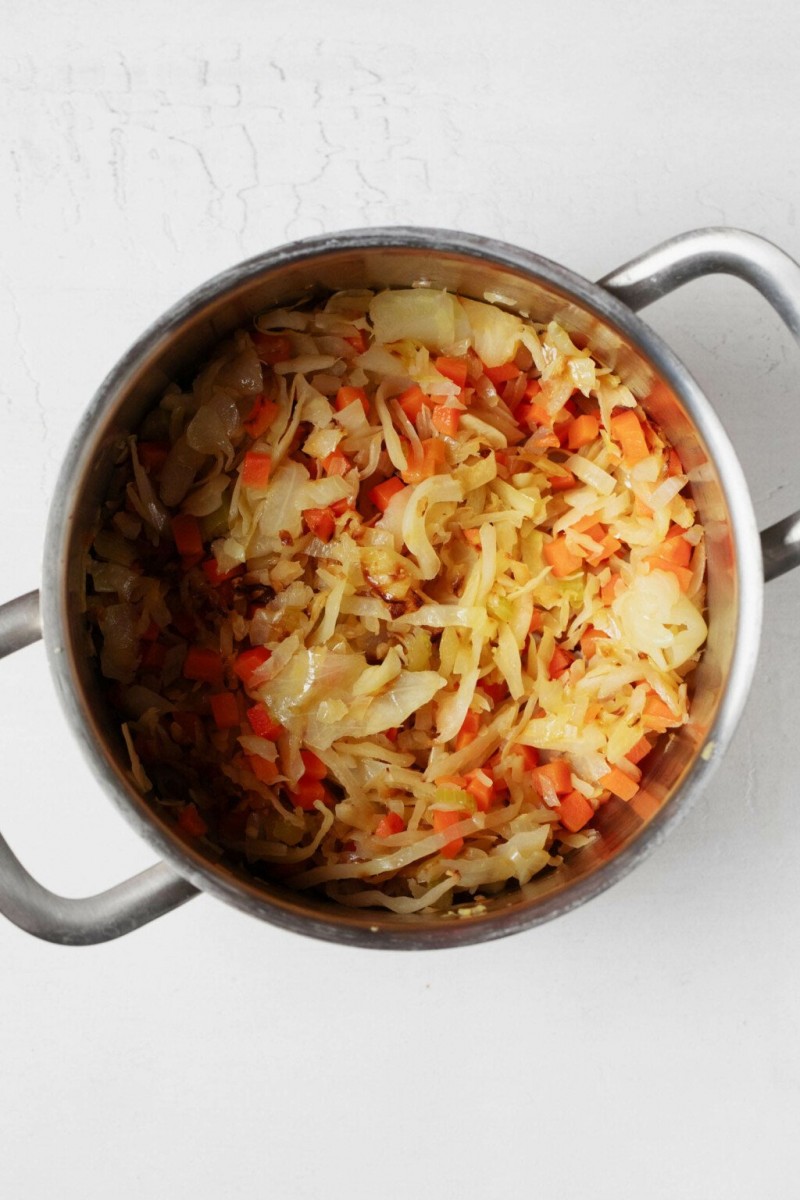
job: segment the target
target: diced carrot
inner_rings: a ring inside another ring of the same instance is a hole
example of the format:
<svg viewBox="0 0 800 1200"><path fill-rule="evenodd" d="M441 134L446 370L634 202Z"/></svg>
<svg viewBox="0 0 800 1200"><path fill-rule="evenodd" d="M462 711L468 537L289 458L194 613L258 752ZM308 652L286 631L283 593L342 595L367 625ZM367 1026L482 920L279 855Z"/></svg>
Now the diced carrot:
<svg viewBox="0 0 800 1200"><path fill-rule="evenodd" d="M688 567L691 560L692 548L682 535L668 536L652 557L668 561L679 567Z"/></svg>
<svg viewBox="0 0 800 1200"><path fill-rule="evenodd" d="M304 767L304 775L309 778L322 780L327 777L328 771L327 767L318 756L311 751L307 750L301 750L300 754Z"/></svg>
<svg viewBox="0 0 800 1200"><path fill-rule="evenodd" d="M495 797L494 781L489 772L483 769L469 771L466 776L466 790L475 800L477 809L482 812L488 812L491 807Z"/></svg>
<svg viewBox="0 0 800 1200"><path fill-rule="evenodd" d="M464 721L456 737L456 750L462 749L473 742L480 727L480 716L472 710L468 710Z"/></svg>
<svg viewBox="0 0 800 1200"><path fill-rule="evenodd" d="M399 814L393 812L389 812L382 817L375 829L374 836L380 839L386 838L405 830L406 826L405 822Z"/></svg>
<svg viewBox="0 0 800 1200"><path fill-rule="evenodd" d="M531 416L538 427L552 427L552 418L546 408L535 401L530 401Z"/></svg>
<svg viewBox="0 0 800 1200"><path fill-rule="evenodd" d="M576 450L595 441L599 434L600 425L598 417L590 414L583 414L570 422L568 428L568 445L570 450Z"/></svg>
<svg viewBox="0 0 800 1200"><path fill-rule="evenodd" d="M271 653L265 646L257 646L244 651L239 654L234 663L234 672L248 688L251 684L255 673L271 657Z"/></svg>
<svg viewBox="0 0 800 1200"><path fill-rule="evenodd" d="M426 405L430 405L430 399L421 389L418 385L413 385L398 397L398 403L406 416L412 424L416 423L422 409Z"/></svg>
<svg viewBox="0 0 800 1200"><path fill-rule="evenodd" d="M455 437L457 432L461 413L459 409L441 404L434 407L432 414L432 423L435 429L444 435L450 437Z"/></svg>
<svg viewBox="0 0 800 1200"><path fill-rule="evenodd" d="M538 768L539 762L539 754L535 747L517 743L511 746L508 751L508 755L516 755L522 757L526 770L532 771Z"/></svg>
<svg viewBox="0 0 800 1200"><path fill-rule="evenodd" d="M276 722L263 704L257 704L247 709L247 718L254 733L258 736L273 741L277 739L284 731L283 726Z"/></svg>
<svg viewBox="0 0 800 1200"><path fill-rule="evenodd" d="M602 547L602 551L589 557L590 565L597 566L618 552L622 548L622 543L610 533L606 533L603 537L599 539Z"/></svg>
<svg viewBox="0 0 800 1200"><path fill-rule="evenodd" d="M483 366L483 372L491 381L495 387L510 380L514 380L518 378L522 372L514 363L509 362L496 367L491 367Z"/></svg>
<svg viewBox="0 0 800 1200"><path fill-rule="evenodd" d="M435 809L432 814L432 823L434 831L438 833L443 831L462 820L467 815L463 812L458 810L445 810ZM445 858L454 858L464 846L464 840L461 836L450 841L443 846L441 852Z"/></svg>
<svg viewBox="0 0 800 1200"><path fill-rule="evenodd" d="M639 740L625 756L631 764L637 764L645 758L650 752L652 747L647 737L642 736Z"/></svg>
<svg viewBox="0 0 800 1200"><path fill-rule="evenodd" d="M608 635L590 626L584 632L581 637L580 642L581 651L584 659L588 660L592 658L597 651L597 642L600 640L608 640Z"/></svg>
<svg viewBox="0 0 800 1200"><path fill-rule="evenodd" d="M385 513L392 498L396 495L405 490L405 485L401 479L395 475L371 489L368 494L370 500L380 512Z"/></svg>
<svg viewBox="0 0 800 1200"><path fill-rule="evenodd" d="M552 449L558 450L562 448L562 443L558 433L554 432L537 437L536 448L539 453L545 450Z"/></svg>
<svg viewBox="0 0 800 1200"><path fill-rule="evenodd" d="M160 671L163 667L166 659L167 651L167 647L162 643L157 641L155 642L147 642L143 651L140 664L142 668L155 671Z"/></svg>
<svg viewBox="0 0 800 1200"><path fill-rule="evenodd" d="M590 513L569 527L574 533L584 533L598 541L605 535L606 527L598 521L596 513Z"/></svg>
<svg viewBox="0 0 800 1200"><path fill-rule="evenodd" d="M548 483L552 492L556 493L571 489L577 485L577 478L570 472L567 471L563 474L548 476Z"/></svg>
<svg viewBox="0 0 800 1200"><path fill-rule="evenodd" d="M346 336L344 340L356 350L358 354L363 354L367 347L367 339L364 330L357 330L355 334Z"/></svg>
<svg viewBox="0 0 800 1200"><path fill-rule="evenodd" d="M190 514L181 513L171 518L171 527L177 550L183 556L203 555L203 543L199 523L196 517Z"/></svg>
<svg viewBox="0 0 800 1200"><path fill-rule="evenodd" d="M245 759L248 766L257 779L264 783L271 784L275 782L280 772L276 763L269 760L258 755L253 755L245 754Z"/></svg>
<svg viewBox="0 0 800 1200"><path fill-rule="evenodd" d="M553 576L557 578L562 578L572 574L579 570L582 565L582 560L570 551L567 547L565 535L561 535L543 546L543 553L545 560L551 567Z"/></svg>
<svg viewBox="0 0 800 1200"><path fill-rule="evenodd" d="M216 726L220 729L228 729L240 725L237 701L235 694L231 692L221 692L210 696L209 701L212 713Z"/></svg>
<svg viewBox="0 0 800 1200"><path fill-rule="evenodd" d="M260 437L271 425L274 421L278 411L278 405L263 394L255 397L254 403L249 415L243 423L246 432L254 439Z"/></svg>
<svg viewBox="0 0 800 1200"><path fill-rule="evenodd" d="M178 824L182 831L193 837L200 837L205 835L208 830L208 825L198 811L197 806L193 803L189 803L180 810L177 818Z"/></svg>
<svg viewBox="0 0 800 1200"><path fill-rule="evenodd" d="M523 401L512 409L512 414L517 423L521 428L524 427L529 432L535 428L536 423L533 417L533 405L527 401Z"/></svg>
<svg viewBox="0 0 800 1200"><path fill-rule="evenodd" d="M540 380L536 379L531 379L526 385L524 393L526 399L533 401L541 393L542 389Z"/></svg>
<svg viewBox="0 0 800 1200"><path fill-rule="evenodd" d="M339 388L335 401L335 407L339 412L354 402L360 401L366 415L369 416L369 403L366 392L362 387L344 386Z"/></svg>
<svg viewBox="0 0 800 1200"><path fill-rule="evenodd" d="M468 543L474 547L479 549L481 547L480 528L465 528L462 532Z"/></svg>
<svg viewBox="0 0 800 1200"><path fill-rule="evenodd" d="M344 497L330 505L330 508L335 517L339 517L345 514L348 510L352 511L354 507L353 501L348 497Z"/></svg>
<svg viewBox="0 0 800 1200"><path fill-rule="evenodd" d="M674 448L670 448L668 458L668 476L673 477L684 473L680 458L677 452Z"/></svg>
<svg viewBox="0 0 800 1200"><path fill-rule="evenodd" d="M307 811L312 811L316 802L321 801L329 806L335 803L334 797L321 781L305 775L299 779L295 788L290 794L293 805Z"/></svg>
<svg viewBox="0 0 800 1200"><path fill-rule="evenodd" d="M679 720L670 708L655 692L651 690L645 702L642 719L643 724L656 730L663 729L668 726L673 726L679 724Z"/></svg>
<svg viewBox="0 0 800 1200"><path fill-rule="evenodd" d="M209 583L215 587L229 580L242 574L244 570L244 565L237 565L227 572L220 572L216 559L212 557L201 562L201 567Z"/></svg>
<svg viewBox="0 0 800 1200"><path fill-rule="evenodd" d="M529 632L530 634L543 631L543 613L541 609L534 608L532 614L529 626Z"/></svg>
<svg viewBox="0 0 800 1200"><path fill-rule="evenodd" d="M583 532L588 538L600 544L606 535L606 528L602 523L597 522L585 525L583 529L579 529L577 525L572 528L576 532ZM579 525L583 525L585 522L579 522Z"/></svg>
<svg viewBox="0 0 800 1200"><path fill-rule="evenodd" d="M222 678L224 666L221 653L209 648L194 645L189 647L183 665L183 674L185 678L196 681L211 683L218 683Z"/></svg>
<svg viewBox="0 0 800 1200"><path fill-rule="evenodd" d="M570 832L577 832L585 826L594 816L594 810L588 799L575 789L563 797L557 810L558 817L562 825Z"/></svg>
<svg viewBox="0 0 800 1200"><path fill-rule="evenodd" d="M345 476L350 470L352 465L349 458L343 452L336 450L321 460L322 466L327 476Z"/></svg>
<svg viewBox="0 0 800 1200"><path fill-rule="evenodd" d="M533 772L534 783L541 795L543 791L540 781L545 777L549 779L557 795L565 795L572 790L570 764L564 759L555 759L538 767Z"/></svg>
<svg viewBox="0 0 800 1200"><path fill-rule="evenodd" d="M640 421L635 412L629 409L611 418L611 432L615 440L619 442L625 461L632 465L647 457L648 449Z"/></svg>
<svg viewBox="0 0 800 1200"><path fill-rule="evenodd" d="M423 459L422 469L424 478L437 474L447 461L446 448L442 442L435 438L421 440Z"/></svg>
<svg viewBox="0 0 800 1200"><path fill-rule="evenodd" d="M616 596L619 589L622 584L621 576L617 573L612 573L608 582L601 587L601 598L604 605L610 606Z"/></svg>
<svg viewBox="0 0 800 1200"><path fill-rule="evenodd" d="M335 519L331 507L303 510L302 516L308 530L323 542L327 543L333 534L335 527Z"/></svg>
<svg viewBox="0 0 800 1200"><path fill-rule="evenodd" d="M148 473L157 474L161 469L169 454L171 448L168 443L139 441L136 448L140 464Z"/></svg>
<svg viewBox="0 0 800 1200"><path fill-rule="evenodd" d="M614 767L598 780L599 785L624 801L630 801L638 790L638 783L618 767Z"/></svg>
<svg viewBox="0 0 800 1200"><path fill-rule="evenodd" d="M465 789L467 781L466 776L455 774L439 776L435 778L435 783L437 787L447 787Z"/></svg>
<svg viewBox="0 0 800 1200"><path fill-rule="evenodd" d="M484 770L491 773L495 790L498 796L498 798L509 791L509 785L504 776L500 762L500 755L498 751L488 762Z"/></svg>
<svg viewBox="0 0 800 1200"><path fill-rule="evenodd" d="M478 686L489 698L494 705L498 704L508 696L508 684L504 681L496 683L489 683L482 679Z"/></svg>
<svg viewBox="0 0 800 1200"><path fill-rule="evenodd" d="M555 679L565 672L570 666L573 660L574 656L568 651L559 646L556 646L549 664L548 673L551 680Z"/></svg>
<svg viewBox="0 0 800 1200"><path fill-rule="evenodd" d="M395 727L384 730L384 735L391 743L395 743L397 741L399 730L397 727Z"/></svg>
<svg viewBox="0 0 800 1200"><path fill-rule="evenodd" d="M687 592L692 581L693 575L692 571L686 568L679 566L674 563L658 557L648 557L651 570L659 570L673 574L677 577L680 587L683 592Z"/></svg>
<svg viewBox="0 0 800 1200"><path fill-rule="evenodd" d="M468 374L468 369L466 361L462 359L446 356L439 356L434 360L434 364L438 372L457 384L461 389L465 386Z"/></svg>
<svg viewBox="0 0 800 1200"><path fill-rule="evenodd" d="M290 338L286 335L265 333L257 331L251 335L258 356L261 362L271 365L290 359L292 355L292 346Z"/></svg>
<svg viewBox="0 0 800 1200"><path fill-rule="evenodd" d="M262 489L266 488L271 473L272 459L270 455L257 451L248 451L245 455L242 471L242 483L246 488Z"/></svg>
<svg viewBox="0 0 800 1200"><path fill-rule="evenodd" d="M422 454L421 460L409 457L407 469L402 473L402 477L406 483L418 483L438 473L446 460L446 444L437 438L430 438L421 440Z"/></svg>
<svg viewBox="0 0 800 1200"><path fill-rule="evenodd" d="M572 418L568 417L567 419L554 423L553 428L553 433L558 438L559 447L566 448L568 444L570 428L573 422Z"/></svg>

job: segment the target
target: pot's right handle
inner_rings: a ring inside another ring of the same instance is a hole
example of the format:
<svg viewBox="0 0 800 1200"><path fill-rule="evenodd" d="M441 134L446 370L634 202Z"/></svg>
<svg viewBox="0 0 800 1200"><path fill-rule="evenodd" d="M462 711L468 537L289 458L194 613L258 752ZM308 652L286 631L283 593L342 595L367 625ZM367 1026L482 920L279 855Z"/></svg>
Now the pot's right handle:
<svg viewBox="0 0 800 1200"><path fill-rule="evenodd" d="M161 862L122 883L95 896L77 899L58 896L40 885L26 870L0 835L0 912L20 928L47 941L72 945L87 945L111 940L129 932L179 906L197 894L197 889ZM0 658L33 643L41 638L38 592L33 592L0 606Z"/></svg>
<svg viewBox="0 0 800 1200"><path fill-rule="evenodd" d="M705 275L719 273L738 276L762 293L800 343L800 266L777 246L760 236L734 228L710 227L689 232L671 239L642 254L599 280L599 285L612 292L631 309L638 310L686 283ZM761 532L765 577L767 582L800 564L800 515L799 511Z"/></svg>

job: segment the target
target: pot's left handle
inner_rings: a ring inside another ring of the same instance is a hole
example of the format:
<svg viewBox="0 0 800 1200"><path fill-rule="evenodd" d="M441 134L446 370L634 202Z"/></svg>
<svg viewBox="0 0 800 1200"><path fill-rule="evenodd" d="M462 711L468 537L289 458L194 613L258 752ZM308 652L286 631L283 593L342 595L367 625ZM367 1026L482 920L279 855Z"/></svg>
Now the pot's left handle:
<svg viewBox="0 0 800 1200"><path fill-rule="evenodd" d="M47 941L68 945L89 945L111 940L130 932L179 906L197 894L197 889L163 863L159 863L106 891L87 898L65 898L52 893L32 878L0 835L0 912L20 928ZM0 606L0 658L31 644L41 638L38 592L32 592Z"/></svg>

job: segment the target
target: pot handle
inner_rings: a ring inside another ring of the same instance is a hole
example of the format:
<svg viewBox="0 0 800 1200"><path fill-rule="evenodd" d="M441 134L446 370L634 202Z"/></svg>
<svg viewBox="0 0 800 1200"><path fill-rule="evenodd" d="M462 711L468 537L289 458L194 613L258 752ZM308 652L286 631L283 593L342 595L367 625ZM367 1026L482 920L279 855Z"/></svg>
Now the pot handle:
<svg viewBox="0 0 800 1200"><path fill-rule="evenodd" d="M67 945L89 945L114 939L134 930L184 903L197 893L197 889L175 873L165 863L159 863L106 891L87 898L65 898L52 893L34 880L18 860L4 839L0 835L0 912L20 928L44 940ZM0 659L38 640L42 637L38 592L32 592L0 606Z"/></svg>
<svg viewBox="0 0 800 1200"><path fill-rule="evenodd" d="M800 265L771 242L757 235L736 228L708 227L676 236L645 252L599 280L599 285L616 295L628 307L638 310L685 284L705 275L721 273L737 276L758 290L777 312L800 343ZM800 511L761 531L765 578L768 582L800 564Z"/></svg>

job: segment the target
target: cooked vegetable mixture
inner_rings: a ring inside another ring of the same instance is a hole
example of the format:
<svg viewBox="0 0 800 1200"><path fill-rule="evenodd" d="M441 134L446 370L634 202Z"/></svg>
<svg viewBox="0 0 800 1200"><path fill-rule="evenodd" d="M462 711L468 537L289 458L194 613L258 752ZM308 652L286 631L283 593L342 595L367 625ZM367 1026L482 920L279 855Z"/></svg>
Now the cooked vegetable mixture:
<svg viewBox="0 0 800 1200"><path fill-rule="evenodd" d="M593 815L612 797L630 801L656 738L687 721L687 681L704 641L704 541L679 458L619 379L554 323L538 327L494 306L440 291L339 292L317 307L273 310L235 334L185 391L173 385L125 445L89 559L87 609L138 785L191 838L258 875L302 889L317 888L341 903L404 912L440 909L529 880L593 837Z"/></svg>

